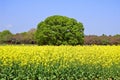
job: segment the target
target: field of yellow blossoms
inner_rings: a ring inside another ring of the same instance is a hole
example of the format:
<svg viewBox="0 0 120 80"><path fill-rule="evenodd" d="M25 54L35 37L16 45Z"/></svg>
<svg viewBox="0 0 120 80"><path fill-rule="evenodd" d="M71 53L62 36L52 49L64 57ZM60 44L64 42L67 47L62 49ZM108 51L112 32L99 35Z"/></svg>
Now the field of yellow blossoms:
<svg viewBox="0 0 120 80"><path fill-rule="evenodd" d="M120 80L120 46L98 46L94 45L90 46L39 46L33 45L35 46L21 45L5 45L1 46L0 47L0 79L5 80Z"/></svg>

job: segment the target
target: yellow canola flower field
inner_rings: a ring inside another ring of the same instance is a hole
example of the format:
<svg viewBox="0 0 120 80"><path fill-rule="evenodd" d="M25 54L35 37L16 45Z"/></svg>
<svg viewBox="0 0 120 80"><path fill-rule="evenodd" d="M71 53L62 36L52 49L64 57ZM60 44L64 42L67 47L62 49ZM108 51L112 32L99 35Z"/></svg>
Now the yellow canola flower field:
<svg viewBox="0 0 120 80"><path fill-rule="evenodd" d="M62 60L61 63L61 65L67 66L68 63L76 62L82 65L83 64L98 65L102 65L104 67L108 67L114 64L120 64L120 46L95 46L97 45L89 46L35 46L37 45L33 46L19 45L18 46L12 45L8 45L4 46L0 46L0 61L2 64L3 65L10 65L14 62L20 62L21 66L26 65L30 63L36 64L36 65L40 63L44 64L44 65L48 66L48 63L56 63L58 61Z"/></svg>

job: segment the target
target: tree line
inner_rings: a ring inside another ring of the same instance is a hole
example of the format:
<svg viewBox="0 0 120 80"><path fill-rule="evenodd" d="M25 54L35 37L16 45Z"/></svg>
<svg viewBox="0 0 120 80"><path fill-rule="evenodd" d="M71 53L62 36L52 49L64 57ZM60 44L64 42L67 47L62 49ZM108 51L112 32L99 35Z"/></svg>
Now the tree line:
<svg viewBox="0 0 120 80"><path fill-rule="evenodd" d="M95 45L93 44L98 45L120 45L120 34L112 35L114 36L110 35L108 36L104 34L100 36L94 35L86 35L84 39L84 44L87 45Z"/></svg>
<svg viewBox="0 0 120 80"><path fill-rule="evenodd" d="M32 28L34 29L32 29L27 32L18 33L14 34L12 33L8 30L3 30L5 31L0 32L0 44L35 44L35 40L34 36L36 29Z"/></svg>
<svg viewBox="0 0 120 80"><path fill-rule="evenodd" d="M31 29L27 32L18 33L14 34L12 33L8 30L3 30L5 31L0 32L0 44L36 44L35 38L34 34L35 36L35 33L36 29L34 28L32 29ZM104 34L100 36L94 35L85 35L84 38L84 45L120 45L120 34L112 35L107 36L107 35Z"/></svg>
<svg viewBox="0 0 120 80"><path fill-rule="evenodd" d="M9 31L10 30L5 30L1 32L0 33L0 44L30 44L47 45L120 45L120 35L118 34L117 34L113 36L110 35L108 36L104 34L100 36L94 35L84 35L84 27L82 23L77 21L76 19L67 17L66 16L56 15L55 15L47 17L44 21L39 22L36 29L33 28L26 32L18 33L14 34Z"/></svg>

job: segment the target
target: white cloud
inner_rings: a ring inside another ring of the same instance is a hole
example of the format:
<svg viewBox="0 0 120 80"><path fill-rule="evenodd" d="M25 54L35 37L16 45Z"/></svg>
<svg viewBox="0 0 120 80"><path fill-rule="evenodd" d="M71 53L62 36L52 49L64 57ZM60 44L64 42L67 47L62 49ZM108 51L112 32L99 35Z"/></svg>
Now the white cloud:
<svg viewBox="0 0 120 80"><path fill-rule="evenodd" d="M12 28L14 26L12 24L8 24L4 27L7 28Z"/></svg>
<svg viewBox="0 0 120 80"><path fill-rule="evenodd" d="M7 28L12 28L14 26L12 24L2 25L0 23L0 28L6 29Z"/></svg>
<svg viewBox="0 0 120 80"><path fill-rule="evenodd" d="M0 24L0 32L4 30L11 30L11 28L15 27L11 24Z"/></svg>

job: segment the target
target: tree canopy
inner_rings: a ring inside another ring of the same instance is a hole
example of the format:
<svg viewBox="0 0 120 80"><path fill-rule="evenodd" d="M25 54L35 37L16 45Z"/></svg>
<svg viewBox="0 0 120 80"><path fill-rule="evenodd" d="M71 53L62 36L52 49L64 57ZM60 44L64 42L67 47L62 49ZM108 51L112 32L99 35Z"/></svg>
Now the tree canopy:
<svg viewBox="0 0 120 80"><path fill-rule="evenodd" d="M84 29L83 24L72 18L67 17L65 16L56 15L48 17L46 19L38 24L37 29L35 35L36 41L38 45L74 45L83 44L84 42Z"/></svg>

